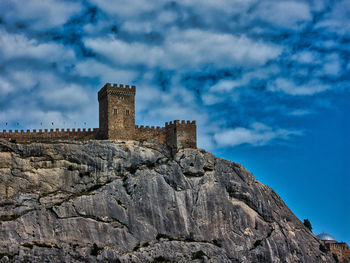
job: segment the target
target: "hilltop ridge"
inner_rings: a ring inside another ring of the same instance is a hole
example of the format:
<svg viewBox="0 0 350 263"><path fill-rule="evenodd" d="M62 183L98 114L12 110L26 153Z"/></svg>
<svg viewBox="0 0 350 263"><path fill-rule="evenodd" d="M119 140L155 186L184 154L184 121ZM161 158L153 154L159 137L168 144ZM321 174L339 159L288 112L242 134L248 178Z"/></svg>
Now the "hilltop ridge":
<svg viewBox="0 0 350 263"><path fill-rule="evenodd" d="M103 141L38 143L18 144L0 140L0 262L309 262L333 262L333 258L320 250L320 242L295 216L271 188L258 182L242 165L219 158L201 149L181 149L174 156L166 146L132 141L123 142Z"/></svg>

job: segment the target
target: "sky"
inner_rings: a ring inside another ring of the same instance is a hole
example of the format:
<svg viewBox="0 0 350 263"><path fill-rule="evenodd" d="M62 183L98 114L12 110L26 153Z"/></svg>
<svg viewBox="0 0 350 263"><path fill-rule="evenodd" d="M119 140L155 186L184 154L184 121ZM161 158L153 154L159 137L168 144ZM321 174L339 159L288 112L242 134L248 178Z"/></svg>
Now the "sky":
<svg viewBox="0 0 350 263"><path fill-rule="evenodd" d="M0 0L0 129L81 128L98 128L98 113L97 92L106 82L136 85L136 124L163 126L165 121L178 120L197 120L198 146L219 156L243 164L257 179L273 188L300 220L308 218L312 224L314 233L327 232L340 241L350 242L350 171L349 167L350 143L346 135L350 135L350 0L178 0Z"/></svg>

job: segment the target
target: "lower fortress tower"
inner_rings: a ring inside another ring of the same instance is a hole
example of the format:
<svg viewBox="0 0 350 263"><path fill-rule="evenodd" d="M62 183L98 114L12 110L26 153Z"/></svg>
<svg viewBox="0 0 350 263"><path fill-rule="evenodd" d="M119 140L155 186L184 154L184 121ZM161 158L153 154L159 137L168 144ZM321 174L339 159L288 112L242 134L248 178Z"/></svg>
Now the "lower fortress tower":
<svg viewBox="0 0 350 263"><path fill-rule="evenodd" d="M142 142L145 141L153 143L169 145L172 149L189 148L197 148L196 135L196 121L183 121L176 120L172 122L166 123L164 127L159 127L139 126L135 125L135 102L136 86L121 85L107 83L98 93L99 109L99 128L89 129L71 129L29 130L13 130L0 132L0 138L6 139L19 142L42 142L60 140L89 140L93 139L108 140L134 140Z"/></svg>

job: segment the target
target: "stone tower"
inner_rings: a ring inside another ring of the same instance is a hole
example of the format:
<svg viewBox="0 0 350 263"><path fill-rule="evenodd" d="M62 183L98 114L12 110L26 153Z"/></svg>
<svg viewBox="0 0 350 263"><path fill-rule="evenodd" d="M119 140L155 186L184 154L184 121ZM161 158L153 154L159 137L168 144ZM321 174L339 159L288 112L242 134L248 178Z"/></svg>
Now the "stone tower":
<svg viewBox="0 0 350 263"><path fill-rule="evenodd" d="M118 85L114 83L113 87L109 82L98 92L99 110L99 136L101 139L122 140L130 140L134 139L135 129L135 96L136 90L135 86L126 85L125 88L122 84Z"/></svg>

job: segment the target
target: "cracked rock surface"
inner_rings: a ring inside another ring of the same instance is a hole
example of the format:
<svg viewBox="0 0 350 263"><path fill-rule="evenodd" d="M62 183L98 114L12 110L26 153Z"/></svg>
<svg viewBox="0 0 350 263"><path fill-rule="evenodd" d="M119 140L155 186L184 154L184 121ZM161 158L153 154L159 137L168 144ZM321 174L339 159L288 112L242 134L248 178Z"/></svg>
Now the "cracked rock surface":
<svg viewBox="0 0 350 263"><path fill-rule="evenodd" d="M260 183L240 164L218 158L200 149L183 149L172 157L167 149L158 145L123 142L102 141L16 144L0 140L0 262L309 262L333 262L333 257L320 251L320 242L294 215L272 189Z"/></svg>

